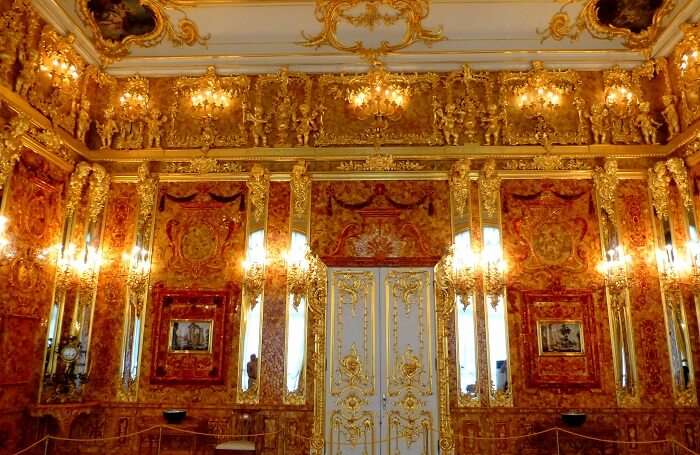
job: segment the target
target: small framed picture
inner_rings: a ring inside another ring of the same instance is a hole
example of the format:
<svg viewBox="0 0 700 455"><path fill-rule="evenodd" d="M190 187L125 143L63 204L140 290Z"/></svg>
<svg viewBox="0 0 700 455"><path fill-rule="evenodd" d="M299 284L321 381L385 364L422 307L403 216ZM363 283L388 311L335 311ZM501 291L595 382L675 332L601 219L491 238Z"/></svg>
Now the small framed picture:
<svg viewBox="0 0 700 455"><path fill-rule="evenodd" d="M581 356L585 355L584 335L583 334L583 322L579 320L538 320L537 324L539 355L544 356Z"/></svg>
<svg viewBox="0 0 700 455"><path fill-rule="evenodd" d="M213 320L172 319L170 323L168 351L172 353L212 353L212 340Z"/></svg>

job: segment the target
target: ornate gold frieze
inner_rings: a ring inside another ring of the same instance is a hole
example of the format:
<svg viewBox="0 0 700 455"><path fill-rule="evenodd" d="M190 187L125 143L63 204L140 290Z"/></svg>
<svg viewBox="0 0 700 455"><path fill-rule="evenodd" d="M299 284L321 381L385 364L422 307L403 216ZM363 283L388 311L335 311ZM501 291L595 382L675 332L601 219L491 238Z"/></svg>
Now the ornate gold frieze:
<svg viewBox="0 0 700 455"><path fill-rule="evenodd" d="M585 29L596 38L605 39L622 38L625 46L631 49L638 50L649 53L659 34L662 21L670 12L677 3L673 0L663 0L656 6L647 6L643 7L631 2L627 4L621 2L618 6L622 11L607 23L602 21L599 14L600 8L600 0L574 0L563 2L554 0L563 4L557 13L552 16L547 27L543 30L537 30L542 37L541 41L551 38L558 41L568 38L572 41L576 41ZM573 22L568 11L572 4L578 5L584 4ZM653 1L647 4L652 5Z"/></svg>
<svg viewBox="0 0 700 455"><path fill-rule="evenodd" d="M364 171L412 171L424 169L424 166L416 161L402 160L395 160L391 154L377 154L369 156L365 161L351 161L341 162L337 167L338 170L351 172Z"/></svg>
<svg viewBox="0 0 700 455"><path fill-rule="evenodd" d="M424 27L423 22L430 12L430 0L316 0L315 16L322 26L321 32L316 35L308 35L302 31L303 40L302 45L317 48L323 45L328 45L338 50L357 54L370 61L374 61L381 56L396 52L418 42L422 42L428 45L444 39L441 29L431 30ZM398 22L403 22L406 30L400 41L392 42L383 40L376 46L368 45L362 40L354 40L348 43L338 36L337 32L339 24L346 23L358 28L366 28L370 33L379 25L392 25ZM364 11L357 12L358 6L364 6Z"/></svg>
<svg viewBox="0 0 700 455"><path fill-rule="evenodd" d="M94 45L101 54L103 64L111 63L128 55L130 47L152 47L160 43L166 38L176 47L200 45L206 45L210 35L202 36L196 24L186 16L183 10L168 0L144 0L138 3L138 8L143 9L138 13L149 17L152 27L145 32L131 33L125 28L125 21L127 14L126 5L122 3L113 3L106 7L97 8L88 0L78 0L76 7L79 16L83 22L91 31ZM175 26L172 21L171 14L175 11L182 15Z"/></svg>
<svg viewBox="0 0 700 455"><path fill-rule="evenodd" d="M187 162L169 162L160 167L160 172L164 173L185 174L205 174L228 173L240 173L244 172L242 164L235 161L225 161L219 160L207 156L194 158Z"/></svg>
<svg viewBox="0 0 700 455"><path fill-rule="evenodd" d="M503 165L503 169L508 170L537 170L541 171L562 170L590 170L592 166L588 163L579 159L567 158L557 155L546 154L548 155L538 155L529 160L507 160Z"/></svg>

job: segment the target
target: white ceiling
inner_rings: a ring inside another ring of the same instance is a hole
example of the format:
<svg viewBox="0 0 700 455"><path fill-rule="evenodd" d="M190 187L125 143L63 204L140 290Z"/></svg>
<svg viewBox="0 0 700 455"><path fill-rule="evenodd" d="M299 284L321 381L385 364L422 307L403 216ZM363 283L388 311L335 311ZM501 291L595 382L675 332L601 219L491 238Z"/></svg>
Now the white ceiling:
<svg viewBox="0 0 700 455"><path fill-rule="evenodd" d="M152 48L133 48L130 56L107 67L108 72L115 75L139 74L146 75L202 74L207 66L215 65L219 73L253 73L274 72L284 65L293 71L320 72L335 72L365 70L366 66L358 56L338 52L328 46L317 49L300 46L302 30L311 35L318 33L321 27L314 17L314 1L276 1L198 0L196 6L183 6L182 10L197 24L202 35L211 34L207 46L175 47L166 40ZM457 68L466 62L474 69L527 69L532 60L543 60L548 66L587 69L606 68L614 64L632 67L645 59L640 53L626 49L620 40L595 39L585 31L576 42L548 40L541 42L537 30L544 28L562 5L553 0L434 0L425 27L442 27L446 40L427 47L420 43L385 59L390 69L398 71L444 71ZM97 53L90 40L88 28L77 17L75 0L32 0L45 19L60 31L74 33L79 51L92 63L98 63ZM674 9L663 23L665 28L653 50L653 56L667 55L681 36L678 26L683 22L700 20L700 0L678 0ZM171 9L171 19L174 24L183 15ZM573 20L580 5L573 5L568 9Z"/></svg>

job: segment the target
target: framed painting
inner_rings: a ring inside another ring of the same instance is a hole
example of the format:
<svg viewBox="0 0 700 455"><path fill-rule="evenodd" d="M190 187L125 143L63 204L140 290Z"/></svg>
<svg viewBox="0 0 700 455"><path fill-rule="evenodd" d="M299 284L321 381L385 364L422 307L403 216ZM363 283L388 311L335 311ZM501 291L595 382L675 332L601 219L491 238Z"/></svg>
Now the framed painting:
<svg viewBox="0 0 700 455"><path fill-rule="evenodd" d="M599 342L595 316L597 300L591 290L565 290L561 291L522 291L522 315L525 371L527 371L527 384L531 387L582 387L595 388L600 387Z"/></svg>
<svg viewBox="0 0 700 455"><path fill-rule="evenodd" d="M540 356L571 356L584 355L583 321L579 320L537 320L538 350Z"/></svg>
<svg viewBox="0 0 700 455"><path fill-rule="evenodd" d="M222 384L225 377L225 354L227 347L226 340L231 337L227 332L226 321L230 319L229 314L234 289L216 290L169 290L161 284L155 286L153 298L156 314L153 327L152 348L151 383L160 384Z"/></svg>

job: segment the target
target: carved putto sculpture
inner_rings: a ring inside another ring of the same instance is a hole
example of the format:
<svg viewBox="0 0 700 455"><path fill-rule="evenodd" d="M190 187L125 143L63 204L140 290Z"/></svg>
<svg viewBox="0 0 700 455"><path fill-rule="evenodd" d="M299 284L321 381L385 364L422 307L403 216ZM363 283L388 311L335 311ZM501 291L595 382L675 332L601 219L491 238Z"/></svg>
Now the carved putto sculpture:
<svg viewBox="0 0 700 455"><path fill-rule="evenodd" d="M259 147L257 146L267 147L267 140L268 120L264 114L262 106L258 105L254 109L253 113L248 113L246 117L247 122L251 123L251 133L253 137L254 146Z"/></svg>
<svg viewBox="0 0 700 455"><path fill-rule="evenodd" d="M677 135L680 131L679 118L677 110L675 104L675 97L671 95L664 95L662 99L664 106L662 113L667 126L669 138L670 139Z"/></svg>
<svg viewBox="0 0 700 455"><path fill-rule="evenodd" d="M22 51L20 54L20 61L22 64L22 69L17 79L15 86L15 91L21 96L26 97L30 89L34 84L38 70L40 55L38 51L34 49L30 49L27 51Z"/></svg>
<svg viewBox="0 0 700 455"><path fill-rule="evenodd" d="M146 134L145 136L146 148L161 148L161 127L167 120L165 116L161 116L159 111L156 109L151 109L146 119Z"/></svg>
<svg viewBox="0 0 700 455"><path fill-rule="evenodd" d="M307 104L303 104L299 106L298 113L294 111L293 119L296 129L297 144L301 146L308 146L311 134L318 129L315 118L316 118L316 114L311 112L311 107Z"/></svg>
<svg viewBox="0 0 700 455"><path fill-rule="evenodd" d="M117 124L114 118L114 111L112 107L108 107L105 111L104 115L105 115L104 121L102 123L98 123L98 133L100 137L101 141L101 148L109 148L112 144L112 140L114 135L117 130Z"/></svg>
<svg viewBox="0 0 700 455"><path fill-rule="evenodd" d="M608 118L609 112L604 103L596 103L591 105L590 109L590 113L588 116L590 123L594 144L602 144L607 142L607 138Z"/></svg>
<svg viewBox="0 0 700 455"><path fill-rule="evenodd" d="M88 99L84 99L81 103L80 110L78 116L77 126L76 131L76 136L80 141L85 142L86 135L90 125L90 116L89 112L90 108L90 102Z"/></svg>
<svg viewBox="0 0 700 455"><path fill-rule="evenodd" d="M458 145L459 141L459 130L458 125L462 122L466 112L460 111L455 103L448 103L445 107L445 111L439 108L436 110L436 114L438 123L438 127L442 130L444 138L445 144L450 145Z"/></svg>
<svg viewBox="0 0 700 455"><path fill-rule="evenodd" d="M636 126L640 128L643 140L645 144L657 144L657 129L661 124L653 119L652 115L650 112L650 102L643 102L639 104L639 112L635 119Z"/></svg>
<svg viewBox="0 0 700 455"><path fill-rule="evenodd" d="M489 104L485 116L482 120L482 124L485 130L484 133L484 141L485 145L497 145L500 141L502 125L504 118L504 113L500 110L496 104Z"/></svg>

